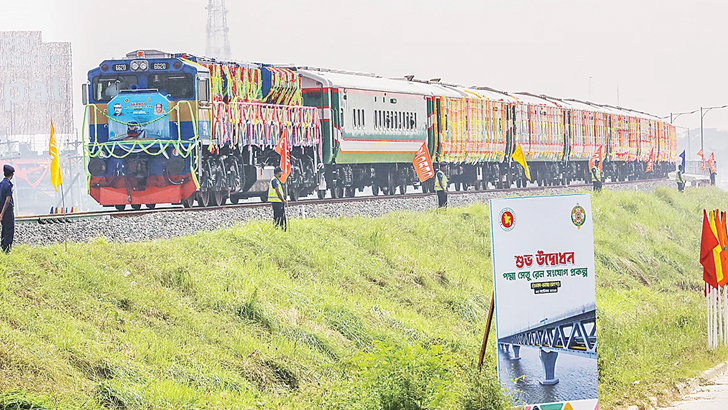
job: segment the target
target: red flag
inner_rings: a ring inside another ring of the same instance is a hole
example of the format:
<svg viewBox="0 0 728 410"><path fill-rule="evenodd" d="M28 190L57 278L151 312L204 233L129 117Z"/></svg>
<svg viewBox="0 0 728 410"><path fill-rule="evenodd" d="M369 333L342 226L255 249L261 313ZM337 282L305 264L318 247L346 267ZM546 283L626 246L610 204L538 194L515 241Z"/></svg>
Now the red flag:
<svg viewBox="0 0 728 410"><path fill-rule="evenodd" d="M715 158L714 153L711 153L711 154L708 160L708 166L710 170L711 173L715 173L716 172L715 165Z"/></svg>
<svg viewBox="0 0 728 410"><path fill-rule="evenodd" d="M654 160L654 148L652 148L647 164L645 171L646 173L649 172L653 172Z"/></svg>
<svg viewBox="0 0 728 410"><path fill-rule="evenodd" d="M719 241L713 233L710 224L708 215L706 210L704 210L704 217L701 240L700 255L700 262L704 269L703 278L706 283L715 288L718 286L717 279L717 275L713 250L719 245Z"/></svg>
<svg viewBox="0 0 728 410"><path fill-rule="evenodd" d="M419 180L422 182L426 181L434 177L435 175L431 158L425 142L423 144L417 152L413 160L413 164L418 176Z"/></svg>
<svg viewBox="0 0 728 410"><path fill-rule="evenodd" d="M716 212L716 229L718 233L718 237L720 244L721 251L720 252L720 258L723 274L723 278L719 278L718 283L720 286L724 286L728 284L728 233L726 229L726 218L728 215L724 212Z"/></svg>
<svg viewBox="0 0 728 410"><path fill-rule="evenodd" d="M281 137L278 143L275 148L275 150L281 157L280 163L280 167L283 171L282 180L281 182L285 183L287 179L291 172L290 145L289 146L288 135L287 130L284 129L282 133Z"/></svg>
<svg viewBox="0 0 728 410"><path fill-rule="evenodd" d="M602 154L603 146L599 146L598 150L592 156L589 161L589 170L593 169L594 168L594 164L596 160L599 160L599 166L600 172L603 171L603 165Z"/></svg>
<svg viewBox="0 0 728 410"><path fill-rule="evenodd" d="M701 169L704 170L705 170L705 159L703 149L701 149L697 154L701 159L702 160Z"/></svg>

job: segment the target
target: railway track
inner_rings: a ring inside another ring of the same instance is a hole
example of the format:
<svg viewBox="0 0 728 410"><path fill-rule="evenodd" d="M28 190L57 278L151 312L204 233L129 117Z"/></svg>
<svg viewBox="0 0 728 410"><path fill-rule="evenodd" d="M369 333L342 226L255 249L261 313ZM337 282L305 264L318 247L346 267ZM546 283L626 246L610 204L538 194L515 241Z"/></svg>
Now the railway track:
<svg viewBox="0 0 728 410"><path fill-rule="evenodd" d="M43 224L66 223L89 219L104 218L124 218L135 217L152 214L160 214L176 212L206 212L225 209L258 208L271 206L265 202L252 202L240 204L211 207L199 207L185 208L181 206L139 210L120 211L108 210L67 214L23 216L15 218L18 223L36 223ZM307 205L340 204L374 201L386 201L396 199L411 199L429 197L434 197L435 193L413 193L407 194L372 196L372 195L349 198L325 199L304 199L294 202L289 202L289 209ZM591 189L591 184L574 184L566 186L535 186L520 188L497 189L476 191L450 191L449 195L491 194L496 193L505 195L515 193L542 192L549 190L560 190ZM652 183L656 182L665 181L665 178L657 179L605 183L604 187Z"/></svg>

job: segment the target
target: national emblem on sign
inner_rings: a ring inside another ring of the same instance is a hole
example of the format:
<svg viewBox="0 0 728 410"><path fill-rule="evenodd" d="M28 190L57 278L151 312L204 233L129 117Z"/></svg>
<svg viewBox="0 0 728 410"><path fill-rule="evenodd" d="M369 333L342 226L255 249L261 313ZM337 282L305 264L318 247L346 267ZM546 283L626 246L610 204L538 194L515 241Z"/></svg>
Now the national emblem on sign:
<svg viewBox="0 0 728 410"><path fill-rule="evenodd" d="M507 231L511 231L515 226L516 219L515 218L515 212L510 208L504 208L500 214L500 225L503 230Z"/></svg>
<svg viewBox="0 0 728 410"><path fill-rule="evenodd" d="M571 215L571 219L573 224L579 229L583 226L586 221L586 212L584 208L577 204L572 210Z"/></svg>

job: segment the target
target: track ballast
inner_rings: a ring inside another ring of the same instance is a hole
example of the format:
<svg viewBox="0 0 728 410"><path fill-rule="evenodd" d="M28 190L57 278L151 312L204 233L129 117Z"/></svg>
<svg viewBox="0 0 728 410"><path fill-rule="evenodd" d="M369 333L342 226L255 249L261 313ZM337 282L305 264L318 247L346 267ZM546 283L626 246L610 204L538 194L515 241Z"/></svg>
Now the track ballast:
<svg viewBox="0 0 728 410"><path fill-rule="evenodd" d="M220 207L174 208L160 208L152 210L87 212L70 215L33 216L19 217L16 229L16 244L44 245L63 242L86 242L95 238L102 238L115 242L135 242L171 238L228 227L250 221L271 219L270 205L266 203L247 203ZM383 196L362 196L353 198L304 200L289 203L287 211L289 218L294 219L293 229L295 229L295 219L317 217L347 217L351 216L374 217L394 211L425 211L436 207L435 194L414 193L405 195ZM463 206L505 196L542 195L561 194L589 190L591 185L576 184L570 186L534 187L481 191L450 191L449 206ZM652 191L658 186L668 185L671 181L661 179L636 181L605 183L605 189Z"/></svg>

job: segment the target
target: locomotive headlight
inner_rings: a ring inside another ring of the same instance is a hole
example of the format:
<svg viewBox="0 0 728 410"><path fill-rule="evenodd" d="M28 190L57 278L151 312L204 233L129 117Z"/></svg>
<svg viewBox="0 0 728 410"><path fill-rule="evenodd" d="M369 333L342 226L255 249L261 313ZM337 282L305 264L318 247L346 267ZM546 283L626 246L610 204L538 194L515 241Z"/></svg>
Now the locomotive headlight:
<svg viewBox="0 0 728 410"><path fill-rule="evenodd" d="M92 176L99 177L104 176L107 171L107 164L105 160L98 158L94 158L89 161L88 168L89 172Z"/></svg>
<svg viewBox="0 0 728 410"><path fill-rule="evenodd" d="M149 62L146 60L134 60L130 63L130 67L132 71L147 71L149 68Z"/></svg>
<svg viewBox="0 0 728 410"><path fill-rule="evenodd" d="M185 160L179 157L171 157L166 163L166 169L169 175L179 175L185 173L186 169L188 168Z"/></svg>

